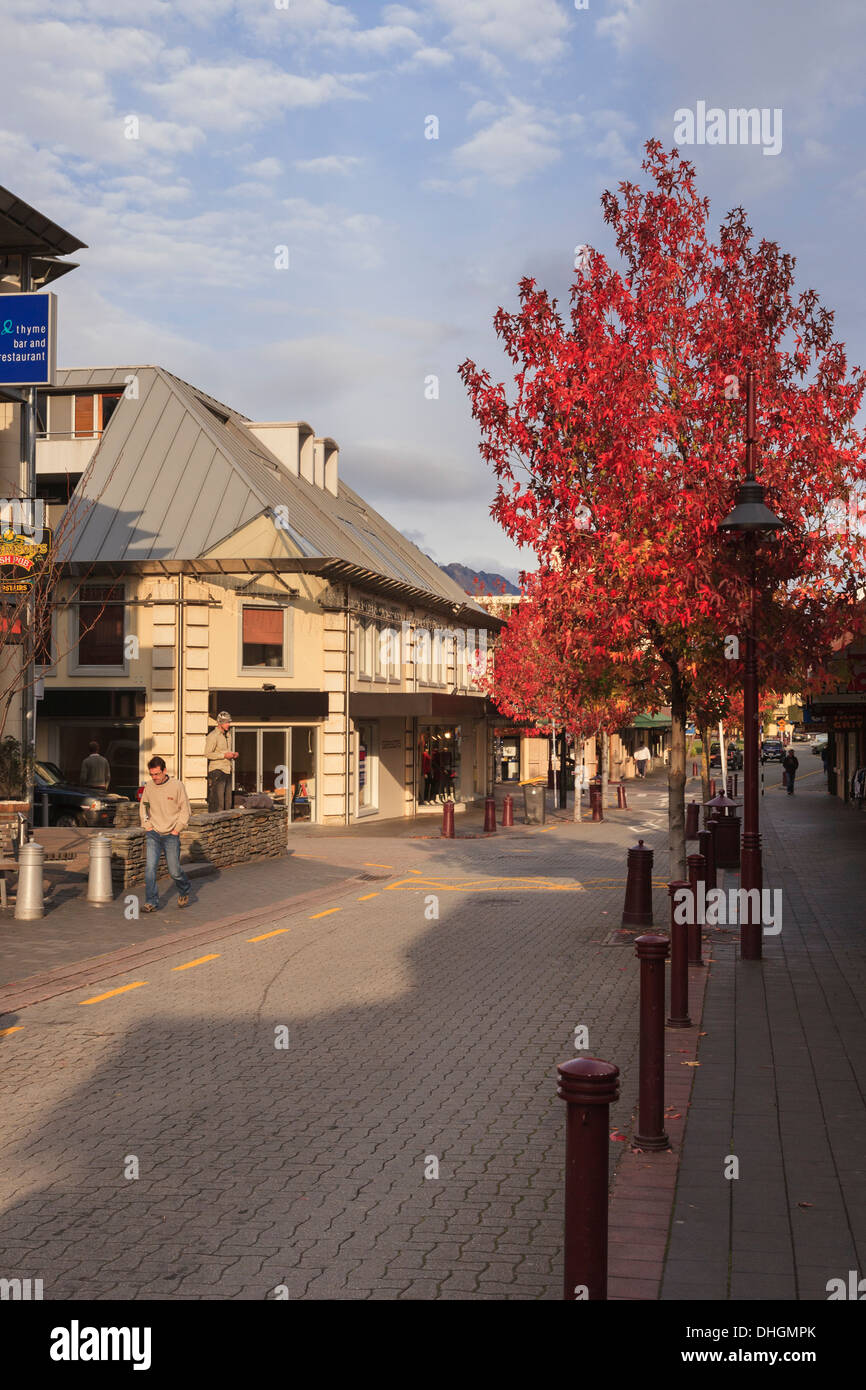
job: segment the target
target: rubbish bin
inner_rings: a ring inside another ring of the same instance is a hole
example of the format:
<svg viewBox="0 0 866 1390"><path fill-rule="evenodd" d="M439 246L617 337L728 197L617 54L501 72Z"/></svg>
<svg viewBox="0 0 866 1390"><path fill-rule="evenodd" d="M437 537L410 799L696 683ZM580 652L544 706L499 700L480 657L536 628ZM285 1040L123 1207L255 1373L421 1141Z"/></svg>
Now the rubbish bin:
<svg viewBox="0 0 866 1390"><path fill-rule="evenodd" d="M546 812L546 793L547 789L544 783L523 784L525 823L530 824L544 824Z"/></svg>

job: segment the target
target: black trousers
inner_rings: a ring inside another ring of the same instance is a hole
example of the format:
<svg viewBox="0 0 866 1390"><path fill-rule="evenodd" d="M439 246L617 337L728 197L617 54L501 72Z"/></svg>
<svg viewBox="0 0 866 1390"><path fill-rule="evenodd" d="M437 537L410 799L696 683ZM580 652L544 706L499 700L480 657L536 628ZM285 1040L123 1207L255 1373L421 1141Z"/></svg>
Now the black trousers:
<svg viewBox="0 0 866 1390"><path fill-rule="evenodd" d="M212 813L231 809L231 774L215 769L208 772L208 811Z"/></svg>

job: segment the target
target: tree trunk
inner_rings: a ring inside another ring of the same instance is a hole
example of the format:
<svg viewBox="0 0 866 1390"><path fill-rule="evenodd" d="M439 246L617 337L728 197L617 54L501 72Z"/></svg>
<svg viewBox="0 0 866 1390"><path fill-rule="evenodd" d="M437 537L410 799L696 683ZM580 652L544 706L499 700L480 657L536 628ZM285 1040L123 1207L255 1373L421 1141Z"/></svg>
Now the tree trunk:
<svg viewBox="0 0 866 1390"><path fill-rule="evenodd" d="M710 776L709 765L710 754L709 731L709 726L703 724L700 729L702 748L701 759L702 803L706 803L709 799L710 792L709 785ZM701 817L701 827L703 827L703 811Z"/></svg>
<svg viewBox="0 0 866 1390"><path fill-rule="evenodd" d="M606 807L608 803L609 775L609 736L607 732L602 729L601 736L601 801L602 807Z"/></svg>
<svg viewBox="0 0 866 1390"><path fill-rule="evenodd" d="M686 743L685 732L687 708L686 691L678 669L672 666L672 697L671 702L672 736L669 773L669 816L670 880L686 880L686 870L685 805L685 755Z"/></svg>

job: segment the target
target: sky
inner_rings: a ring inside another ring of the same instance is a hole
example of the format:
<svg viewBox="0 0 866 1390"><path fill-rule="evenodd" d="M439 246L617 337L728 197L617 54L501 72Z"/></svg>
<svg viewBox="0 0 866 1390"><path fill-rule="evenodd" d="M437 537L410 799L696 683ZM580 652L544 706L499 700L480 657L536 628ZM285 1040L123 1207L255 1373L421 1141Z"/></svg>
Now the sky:
<svg viewBox="0 0 866 1390"><path fill-rule="evenodd" d="M754 230L797 257L798 288L813 287L837 314L836 328L854 363L866 361L866 299L861 254L866 197L866 149L862 75L866 64L866 9L861 0L729 0L723 5L670 0L441 0L405 5L296 0L3 0L0 48L0 182L88 244L77 270L58 283L61 367L158 363L256 420L302 419L338 441L344 478L439 563L455 561L515 577L533 558L513 545L488 514L496 482L478 452L479 436L457 368L468 356L501 380L509 377L492 325L497 307L516 308L518 282L527 274L566 300L577 246L592 245L617 262L598 200L623 180L646 181L640 167L646 139L657 138L695 163L715 229L729 208L744 205ZM700 102L708 108L754 107L766 112L764 143L679 143L700 129Z"/></svg>

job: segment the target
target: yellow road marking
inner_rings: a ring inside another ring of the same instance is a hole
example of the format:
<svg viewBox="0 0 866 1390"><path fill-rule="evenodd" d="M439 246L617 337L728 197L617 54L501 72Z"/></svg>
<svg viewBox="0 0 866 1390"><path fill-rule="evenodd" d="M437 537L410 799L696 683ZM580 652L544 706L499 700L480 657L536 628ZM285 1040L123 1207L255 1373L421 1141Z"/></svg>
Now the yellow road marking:
<svg viewBox="0 0 866 1390"><path fill-rule="evenodd" d="M82 1005L93 1004L145 985L147 982L140 981L128 984L83 1001L78 1001Z"/></svg>
<svg viewBox="0 0 866 1390"><path fill-rule="evenodd" d="M365 867L380 867L388 869L394 869L391 865L375 863L370 861L365 861Z"/></svg>
<svg viewBox="0 0 866 1390"><path fill-rule="evenodd" d="M291 929L278 929L246 940L249 942L256 942L270 938L289 931Z"/></svg>
<svg viewBox="0 0 866 1390"><path fill-rule="evenodd" d="M377 892L372 893L360 896L357 900L360 901L366 901L374 898L380 894Z"/></svg>
<svg viewBox="0 0 866 1390"><path fill-rule="evenodd" d="M218 958L221 953L217 953L204 956L172 968L175 971L183 970L194 967L202 963Z"/></svg>
<svg viewBox="0 0 866 1390"><path fill-rule="evenodd" d="M23 1025L9 1027L0 1031L0 1036L5 1036L15 1032L16 1031L21 1031Z"/></svg>
<svg viewBox="0 0 866 1390"><path fill-rule="evenodd" d="M326 916L340 911L340 908L333 908L314 914L312 914L309 920L312 920Z"/></svg>

